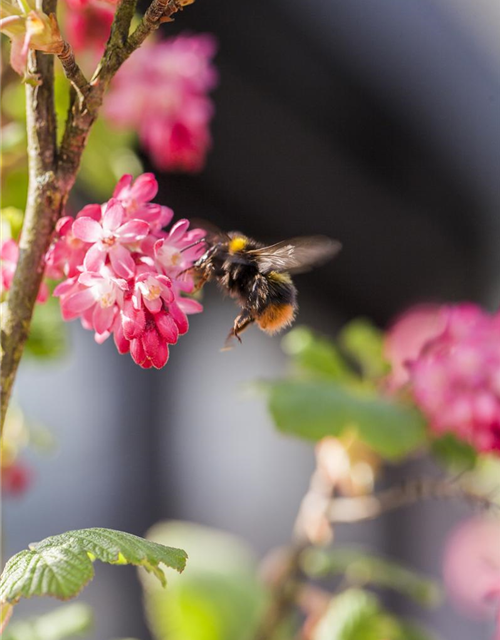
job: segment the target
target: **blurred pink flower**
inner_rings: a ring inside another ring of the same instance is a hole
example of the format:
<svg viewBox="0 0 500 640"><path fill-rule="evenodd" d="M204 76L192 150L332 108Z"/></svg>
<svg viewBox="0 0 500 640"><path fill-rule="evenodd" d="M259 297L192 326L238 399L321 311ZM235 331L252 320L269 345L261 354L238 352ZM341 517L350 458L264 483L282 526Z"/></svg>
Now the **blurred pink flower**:
<svg viewBox="0 0 500 640"><path fill-rule="evenodd" d="M449 431L481 451L500 451L500 313L491 316L472 303L453 306L423 306L412 309L402 316L388 332L384 347L385 355L393 368L388 378L388 389L394 392L405 384L419 407L427 417L431 428L439 435Z"/></svg>
<svg viewBox="0 0 500 640"><path fill-rule="evenodd" d="M397 319L387 333L384 344L384 355L391 366L391 371L389 382L391 388L396 389L407 383L409 379L408 365L419 356L426 343L444 331L446 324L446 314L443 307L436 305L421 305L412 308Z"/></svg>
<svg viewBox="0 0 500 640"><path fill-rule="evenodd" d="M11 287L19 256L19 246L12 238L3 242L0 246L0 270L2 287L2 291L8 291ZM46 283L42 282L37 297L37 303L44 303L47 299L49 295L49 291Z"/></svg>
<svg viewBox="0 0 500 640"><path fill-rule="evenodd" d="M420 354L409 366L411 389L416 402L429 419L431 428L437 433L452 432L482 452L493 451L500 452L500 313L490 316L472 303L445 308L446 320L444 331L426 344Z"/></svg>
<svg viewBox="0 0 500 640"><path fill-rule="evenodd" d="M216 84L217 74L212 62L216 47L214 38L207 34L194 36L182 35L166 41L144 46L135 52L119 71L113 82L105 103L105 114L116 127L137 129L142 144L159 169L174 171L197 172L203 168L206 154L211 144L209 124L213 114L213 105L207 94Z"/></svg>
<svg viewBox="0 0 500 640"><path fill-rule="evenodd" d="M116 7L118 0L65 0L68 8L65 14L65 28L68 41L77 53L88 51L96 56L102 53L105 44L109 37Z"/></svg>
<svg viewBox="0 0 500 640"><path fill-rule="evenodd" d="M69 320L79 317L85 329L95 330L95 339L100 344L112 334L119 353L130 352L133 360L145 368L162 368L168 360L170 344L176 343L179 336L187 332L189 327L186 314L198 313L203 309L197 301L183 297L183 293L193 291L193 281L190 273L185 273L206 249L203 240L205 232L199 229L189 230L189 221L182 220L175 224L169 232L162 231L162 226L170 221L173 213L169 208L149 202L157 194L158 186L153 174L143 174L134 183L131 176L122 176L110 201L102 205L88 205L74 219L61 219L56 238L47 255L51 273L62 273L69 276L55 288L54 295L59 296L63 318Z"/></svg>
<svg viewBox="0 0 500 640"><path fill-rule="evenodd" d="M22 463L17 461L7 465L2 465L1 470L1 481L0 483L2 494L13 497L18 497L25 493L31 484L32 474L30 469Z"/></svg>
<svg viewBox="0 0 500 640"><path fill-rule="evenodd" d="M475 518L463 524L453 532L446 544L443 563L445 584L453 600L462 608L471 614L482 616L493 613L497 615L497 632L496 639L500 640L500 520Z"/></svg>

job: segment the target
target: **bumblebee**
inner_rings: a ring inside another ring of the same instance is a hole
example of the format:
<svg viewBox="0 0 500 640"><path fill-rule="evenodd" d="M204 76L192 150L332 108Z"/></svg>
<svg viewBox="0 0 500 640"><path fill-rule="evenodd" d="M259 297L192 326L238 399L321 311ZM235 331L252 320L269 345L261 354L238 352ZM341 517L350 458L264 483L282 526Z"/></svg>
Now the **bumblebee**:
<svg viewBox="0 0 500 640"><path fill-rule="evenodd" d="M225 344L226 350L234 337L241 343L240 334L250 325L255 322L261 330L272 335L293 323L297 312L297 292L291 276L297 273L303 272L332 258L341 248L340 243L323 236L300 237L282 241L272 245L266 246L238 232L225 233L218 230L208 229L204 241L208 250L194 263L192 269L196 282L196 288L200 289L206 282L216 281L222 290L226 292L240 304L241 312L236 318Z"/></svg>

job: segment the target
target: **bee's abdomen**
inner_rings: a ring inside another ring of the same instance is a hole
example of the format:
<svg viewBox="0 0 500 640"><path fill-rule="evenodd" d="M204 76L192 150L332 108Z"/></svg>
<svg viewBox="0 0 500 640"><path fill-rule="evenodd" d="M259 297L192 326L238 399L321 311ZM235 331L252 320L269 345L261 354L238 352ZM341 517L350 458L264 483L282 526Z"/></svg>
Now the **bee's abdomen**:
<svg viewBox="0 0 500 640"><path fill-rule="evenodd" d="M261 329L270 334L273 334L278 332L292 323L295 317L296 309L296 305L291 303L275 302L270 302L255 320Z"/></svg>

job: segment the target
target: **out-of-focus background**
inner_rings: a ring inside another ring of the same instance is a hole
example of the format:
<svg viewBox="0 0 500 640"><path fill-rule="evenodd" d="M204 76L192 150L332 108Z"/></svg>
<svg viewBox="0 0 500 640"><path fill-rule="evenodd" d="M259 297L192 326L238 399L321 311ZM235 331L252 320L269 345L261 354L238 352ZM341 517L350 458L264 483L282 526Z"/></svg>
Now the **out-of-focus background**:
<svg viewBox="0 0 500 640"><path fill-rule="evenodd" d="M499 305L500 287L500 4L494 0L409 0L405 1L319 0L309 5L293 0L200 2L163 29L167 35L184 31L211 32L218 38L220 83L215 93L214 145L205 170L199 176L159 175L159 201L172 207L178 217L203 217L226 229L236 228L265 241L321 232L343 241L343 251L333 263L296 279L300 294L300 322L331 336L347 319L363 314L383 326L412 302L471 300L492 308ZM29 457L36 476L31 491L22 499L3 503L4 553L7 558L33 541L70 529L99 526L121 529L141 535L161 518L181 518L224 529L244 537L259 555L287 541L313 466L312 446L275 434L263 400L248 393L248 383L281 373L286 365L279 338L272 339L252 328L243 336L243 345L226 354L219 352L237 309L210 287L204 294L205 313L192 317L190 334L172 349L170 362L163 371L143 371L108 343L101 347L77 323L70 327L71 349L62 359L42 365L25 360L16 385L16 399L30 420L49 426L58 441L57 455ZM457 505L430 504L393 514L374 523L339 530L339 539L356 540L390 553L439 578L444 533L468 512ZM96 638L148 637L134 569L97 566L97 578L81 597L96 608ZM441 609L421 614L443 637L464 640L489 638L486 625L465 618L446 603ZM19 615L49 608L51 603L35 601L19 605ZM409 605L396 597L389 605L405 613ZM388 470L390 478L405 471Z"/></svg>

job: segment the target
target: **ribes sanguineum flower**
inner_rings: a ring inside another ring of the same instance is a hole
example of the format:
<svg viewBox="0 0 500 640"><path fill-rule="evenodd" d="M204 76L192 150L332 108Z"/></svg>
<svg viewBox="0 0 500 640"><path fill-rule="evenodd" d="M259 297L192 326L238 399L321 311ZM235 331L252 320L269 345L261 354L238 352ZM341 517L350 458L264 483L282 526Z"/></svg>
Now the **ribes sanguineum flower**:
<svg viewBox="0 0 500 640"><path fill-rule="evenodd" d="M113 125L137 130L142 144L157 167L165 170L195 172L202 168L211 142L209 123L213 114L213 105L207 94L215 86L217 75L211 61L215 51L215 41L209 34L193 36L182 35L172 39L145 46L133 53L120 70L113 82L105 104L105 113Z"/></svg>
<svg viewBox="0 0 500 640"><path fill-rule="evenodd" d="M416 403L426 416L433 431L439 435L450 431L479 450L500 452L500 313L491 316L475 305L464 304L420 311L413 318L408 314L394 326L388 339L392 348L385 350L395 365L398 378L405 382ZM406 350L404 365L405 370L403 378L398 370L403 361L400 356Z"/></svg>
<svg viewBox="0 0 500 640"><path fill-rule="evenodd" d="M10 62L15 71L23 76L26 74L27 58L30 49L40 50L46 53L53 53L59 50L63 44L57 23L54 15L49 16L37 8L35 0L23 0L23 2L15 2L8 0L0 0L0 31L9 37L11 41L11 51Z"/></svg>
<svg viewBox="0 0 500 640"><path fill-rule="evenodd" d="M174 344L189 328L187 314L198 313L203 309L197 301L187 298L183 294L193 290L193 278L186 272L206 248L203 241L204 232L198 229L190 230L188 220L181 220L168 232L161 228L171 220L173 213L169 208L150 202L157 192L158 187L153 174L143 174L134 183L131 176L122 176L110 201L101 205L88 205L74 218L61 219L54 242L47 255L47 270L52 274L64 274L68 278L56 287L54 294L59 297L64 320L80 318L84 328L94 330L96 341L100 343L113 334L119 353L130 353L133 359L144 368L164 366L168 359L170 344Z"/></svg>
<svg viewBox="0 0 500 640"><path fill-rule="evenodd" d="M101 54L109 37L116 7L118 3L116 0L66 0L67 10L64 16L64 23L65 31L68 40L77 53L88 52L94 57Z"/></svg>

